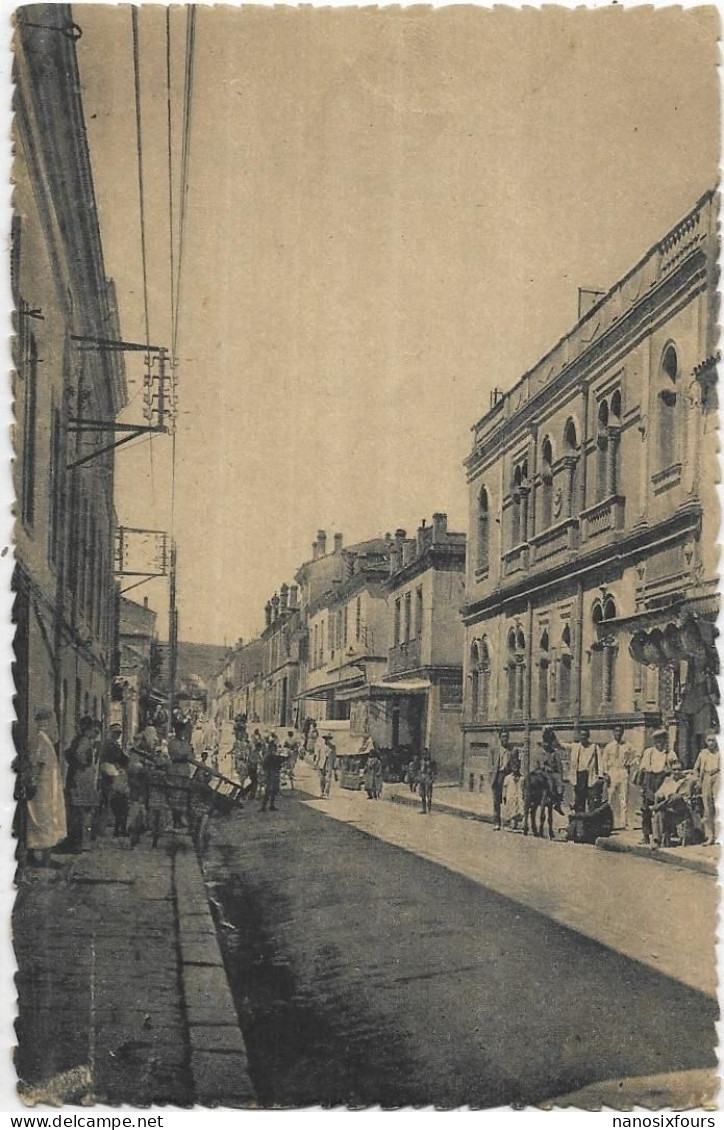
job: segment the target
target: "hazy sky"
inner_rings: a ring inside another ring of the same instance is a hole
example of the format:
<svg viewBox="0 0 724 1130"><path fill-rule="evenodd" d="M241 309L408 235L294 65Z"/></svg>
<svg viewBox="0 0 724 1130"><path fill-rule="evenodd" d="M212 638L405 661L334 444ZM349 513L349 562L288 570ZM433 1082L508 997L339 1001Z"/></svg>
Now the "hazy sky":
<svg viewBox="0 0 724 1130"><path fill-rule="evenodd" d="M453 528L465 528L467 505L462 460L470 446L470 426L486 411L492 386L508 387L575 322L578 286L609 287L716 182L719 156L717 17L715 8L583 11L486 9L293 9L202 7L198 10L188 209L181 292L176 536L179 549L180 637L228 644L261 629L266 598L307 558L318 527L344 532L346 543L418 523L435 510L447 510ZM76 7L83 94L107 267L118 288L123 335L140 341L144 335L130 8ZM152 341L170 343L164 9L145 5L140 11L144 154L149 233ZM168 527L170 440L162 437L146 442L117 456L117 509L124 525ZM178 167L185 12L172 11L175 178ZM134 594L165 610L166 588L156 581ZM142 357L128 360L129 395L140 389ZM122 418L141 420L140 394Z"/></svg>

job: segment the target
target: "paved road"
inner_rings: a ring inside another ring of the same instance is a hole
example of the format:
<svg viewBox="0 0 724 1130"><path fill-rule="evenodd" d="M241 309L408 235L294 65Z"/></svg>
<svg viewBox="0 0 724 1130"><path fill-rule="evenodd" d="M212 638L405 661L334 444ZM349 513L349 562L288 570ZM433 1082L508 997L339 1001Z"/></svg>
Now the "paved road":
<svg viewBox="0 0 724 1130"><path fill-rule="evenodd" d="M714 1066L716 1000L614 947L628 933L621 924L637 914L648 885L663 882L673 906L682 895L662 866L590 852L565 857L576 848L518 841L453 817L422 817L394 806L341 795L326 803L286 794L277 814L246 813L217 823L206 866L209 887L218 904L222 944L260 1100L266 1105L353 1104L471 1106L540 1102L602 1080L692 1073ZM595 915L601 900L608 908L610 939L606 945L561 921ZM553 877L566 857L567 887L576 891L566 901ZM663 909L655 932L662 941L676 926ZM511 891L501 892L488 878L493 873ZM580 884L571 880L579 860L584 874ZM687 884L707 878L681 872ZM543 906L534 907L536 888Z"/></svg>

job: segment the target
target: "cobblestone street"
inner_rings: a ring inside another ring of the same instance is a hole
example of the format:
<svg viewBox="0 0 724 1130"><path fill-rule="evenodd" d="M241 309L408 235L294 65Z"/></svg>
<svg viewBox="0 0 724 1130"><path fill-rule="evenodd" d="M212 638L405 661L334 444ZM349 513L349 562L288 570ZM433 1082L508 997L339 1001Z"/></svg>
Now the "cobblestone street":
<svg viewBox="0 0 724 1130"><path fill-rule="evenodd" d="M285 791L277 813L261 814L252 806L237 820L218 823L204 872L217 907L223 953L262 1104L458 1104L539 1103L600 1082L624 1099L643 1076L649 1101L698 1100L711 1088L716 1038L711 924L684 920L677 933L676 922L690 896L714 913L717 885L708 877L587 849L500 836L475 823L435 814L424 820L414 812L339 791L327 803ZM691 883L709 884L688 897Z"/></svg>

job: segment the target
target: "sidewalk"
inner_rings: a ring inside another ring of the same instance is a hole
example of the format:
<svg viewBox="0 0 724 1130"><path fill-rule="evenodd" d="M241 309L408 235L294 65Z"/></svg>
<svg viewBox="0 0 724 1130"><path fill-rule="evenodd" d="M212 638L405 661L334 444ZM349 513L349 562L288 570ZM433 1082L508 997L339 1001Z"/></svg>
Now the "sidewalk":
<svg viewBox="0 0 724 1130"><path fill-rule="evenodd" d="M601 850L629 853L660 862L691 869L711 875L718 875L719 846L692 845L684 848L678 847L655 849L640 844L641 833L640 828L614 832L611 837L597 840L596 847ZM493 824L492 796L488 788L483 792L473 792L452 784L435 784L433 796L433 808L438 811L470 819ZM383 790L383 798L393 803L417 807L421 804L419 794L411 792L408 784L386 783ZM568 819L553 812L554 834L563 833L568 827Z"/></svg>
<svg viewBox="0 0 724 1130"><path fill-rule="evenodd" d="M16 1063L21 1098L28 1104L104 1103L249 1106L255 1101L243 1040L230 994L197 858L186 834L168 835L155 851L146 842L131 850L128 842L102 838L89 853L55 858L57 870L31 869L20 882L13 914L14 946L19 969L17 979L18 1006Z"/></svg>

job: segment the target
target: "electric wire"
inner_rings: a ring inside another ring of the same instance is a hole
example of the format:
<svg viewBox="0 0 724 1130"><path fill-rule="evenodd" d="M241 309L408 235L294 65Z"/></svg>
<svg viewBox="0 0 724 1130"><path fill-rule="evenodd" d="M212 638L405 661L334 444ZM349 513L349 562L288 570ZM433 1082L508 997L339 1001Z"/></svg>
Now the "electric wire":
<svg viewBox="0 0 724 1130"><path fill-rule="evenodd" d="M196 26L196 5L190 4L187 9L184 73L181 166L178 242L178 257L175 265L176 269L175 292L172 284L173 323L171 363L175 368L176 362L180 321L179 316L181 297L181 287L189 182L190 143L194 71L194 61ZM175 525L176 459L176 427L172 433L171 482L171 535L173 539ZM171 150L171 137L170 96L169 99L169 154ZM167 80L170 86L170 59L167 59Z"/></svg>
<svg viewBox="0 0 724 1130"><path fill-rule="evenodd" d="M132 5L131 10L133 57L137 158L138 176L140 229L142 264L145 333L146 346L150 346L150 325L146 235L144 179L143 174L143 143L141 101L140 60L140 42L138 18L138 8ZM155 484L153 454L153 436L150 436L148 445L152 511L155 515ZM151 360L150 348L146 356L146 362L150 370Z"/></svg>

